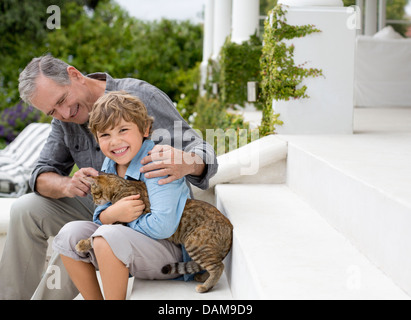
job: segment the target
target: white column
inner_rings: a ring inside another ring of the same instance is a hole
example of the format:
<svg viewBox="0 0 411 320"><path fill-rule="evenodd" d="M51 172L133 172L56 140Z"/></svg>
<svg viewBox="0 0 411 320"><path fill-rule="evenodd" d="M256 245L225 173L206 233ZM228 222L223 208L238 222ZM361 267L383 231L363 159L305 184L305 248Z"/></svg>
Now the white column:
<svg viewBox="0 0 411 320"><path fill-rule="evenodd" d="M243 42L248 40L259 28L259 0L233 0L232 21L232 36L231 41L235 43L241 44Z"/></svg>
<svg viewBox="0 0 411 320"><path fill-rule="evenodd" d="M227 37L231 32L231 20L232 4L232 0L216 0L214 4L214 30L213 53L212 58L217 61L221 49Z"/></svg>
<svg viewBox="0 0 411 320"><path fill-rule="evenodd" d="M365 7L365 25L364 34L369 36L373 36L377 31L377 1L375 0L366 0Z"/></svg>
<svg viewBox="0 0 411 320"><path fill-rule="evenodd" d="M364 14L364 0L356 0L356 5L358 6L361 22L361 27L358 33L359 34L363 34L364 26L363 28Z"/></svg>
<svg viewBox="0 0 411 320"><path fill-rule="evenodd" d="M215 0L206 0L205 9L204 35L203 46L203 62L208 62L209 59L212 55L213 51L213 47L214 25L214 4Z"/></svg>
<svg viewBox="0 0 411 320"><path fill-rule="evenodd" d="M211 57L213 53L214 29L214 4L215 0L207 0L205 6L205 16L203 42L203 57L202 62L200 67L201 71L200 95L204 96L205 92L204 86L206 82L207 73L208 61Z"/></svg>
<svg viewBox="0 0 411 320"><path fill-rule="evenodd" d="M386 0L379 0L379 7L378 24L378 30L380 30L384 28L386 24Z"/></svg>

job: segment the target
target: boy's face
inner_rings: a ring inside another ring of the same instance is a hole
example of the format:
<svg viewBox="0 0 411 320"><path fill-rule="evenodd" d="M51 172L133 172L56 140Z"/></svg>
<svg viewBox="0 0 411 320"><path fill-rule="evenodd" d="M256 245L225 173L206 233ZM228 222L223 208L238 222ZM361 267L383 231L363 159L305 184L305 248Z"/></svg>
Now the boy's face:
<svg viewBox="0 0 411 320"><path fill-rule="evenodd" d="M108 129L103 132L97 132L98 141L103 154L116 162L118 166L117 170L119 171L119 166L126 170L131 161L137 154L141 148L144 137L148 137L148 130L143 136L136 124L132 122L128 122L122 119L121 122L112 129Z"/></svg>

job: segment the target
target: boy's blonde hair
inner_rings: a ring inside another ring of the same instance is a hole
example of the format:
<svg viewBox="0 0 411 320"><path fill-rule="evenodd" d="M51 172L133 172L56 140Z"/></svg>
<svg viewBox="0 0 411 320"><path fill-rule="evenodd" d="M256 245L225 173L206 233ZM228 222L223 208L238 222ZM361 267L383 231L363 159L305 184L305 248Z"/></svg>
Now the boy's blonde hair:
<svg viewBox="0 0 411 320"><path fill-rule="evenodd" d="M124 91L112 91L100 97L95 103L92 110L89 115L89 128L98 142L97 132L103 132L108 129L112 129L124 119L125 121L135 123L143 136L148 127L151 134L154 118L148 115L147 110L143 102L136 97L131 95Z"/></svg>

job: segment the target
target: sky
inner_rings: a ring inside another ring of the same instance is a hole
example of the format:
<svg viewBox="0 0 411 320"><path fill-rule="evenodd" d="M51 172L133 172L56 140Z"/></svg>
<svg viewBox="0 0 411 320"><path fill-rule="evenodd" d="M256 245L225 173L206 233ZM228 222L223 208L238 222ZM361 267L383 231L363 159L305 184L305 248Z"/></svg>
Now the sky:
<svg viewBox="0 0 411 320"><path fill-rule="evenodd" d="M116 0L123 8L127 9L130 15L142 20L160 20L162 17L174 20L190 20L195 23L199 23L203 21L202 14L205 3L206 0Z"/></svg>
<svg viewBox="0 0 411 320"><path fill-rule="evenodd" d="M160 20L162 17L175 20L185 20L189 19L193 22L198 23L203 22L202 14L206 0L116 0L121 6L128 10L131 15L141 20ZM411 0L409 0L406 9L407 14L411 16Z"/></svg>

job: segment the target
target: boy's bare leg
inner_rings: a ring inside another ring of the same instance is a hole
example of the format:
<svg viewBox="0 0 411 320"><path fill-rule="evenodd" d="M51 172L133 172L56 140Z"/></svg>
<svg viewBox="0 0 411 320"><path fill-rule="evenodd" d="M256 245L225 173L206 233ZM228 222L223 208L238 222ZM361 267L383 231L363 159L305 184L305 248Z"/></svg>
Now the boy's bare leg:
<svg viewBox="0 0 411 320"><path fill-rule="evenodd" d="M111 248L107 242L103 237L95 237L93 240L93 246L99 267L100 274L103 286L105 299L110 300L124 300L126 299L129 271L122 261L119 260L114 254Z"/></svg>
<svg viewBox="0 0 411 320"><path fill-rule="evenodd" d="M96 273L95 267L91 263L87 263L70 258L63 255L60 255L65 267L71 278L71 279L78 289L85 300L103 300Z"/></svg>

